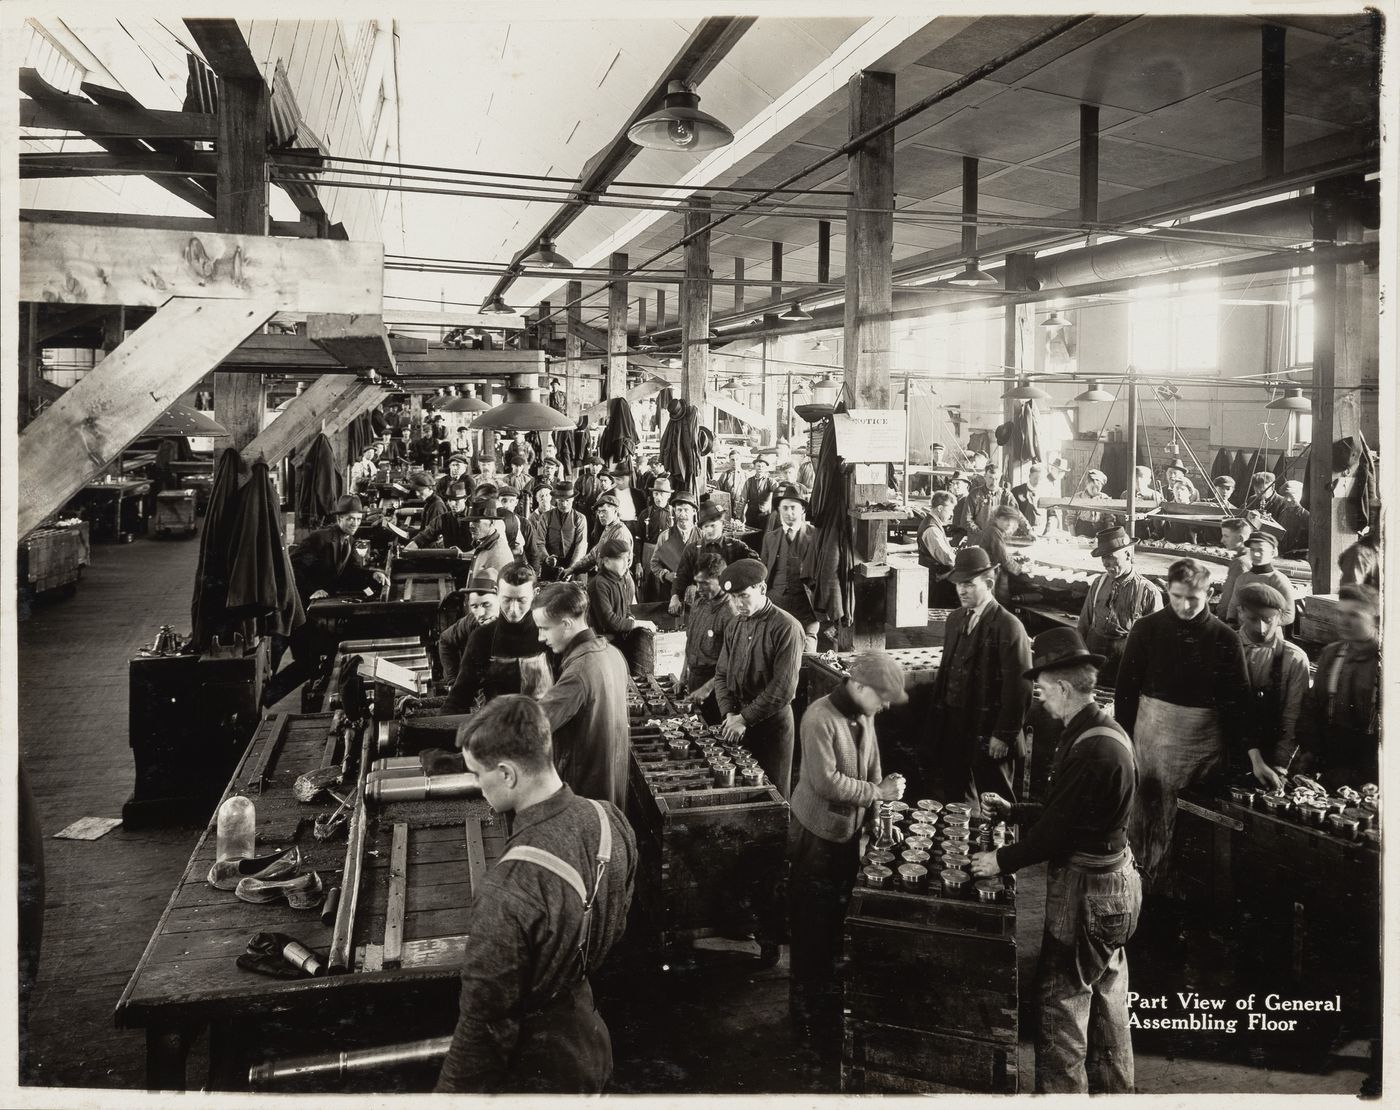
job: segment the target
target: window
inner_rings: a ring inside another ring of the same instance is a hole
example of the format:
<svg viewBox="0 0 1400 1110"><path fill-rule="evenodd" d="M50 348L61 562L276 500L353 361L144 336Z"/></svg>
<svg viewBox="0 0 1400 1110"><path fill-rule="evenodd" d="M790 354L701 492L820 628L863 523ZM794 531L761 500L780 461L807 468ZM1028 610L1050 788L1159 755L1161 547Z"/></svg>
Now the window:
<svg viewBox="0 0 1400 1110"><path fill-rule="evenodd" d="M1314 306L1311 267L1293 272L1289 286L1289 310L1290 329L1289 368L1312 367L1314 355Z"/></svg>
<svg viewBox="0 0 1400 1110"><path fill-rule="evenodd" d="M1199 372L1214 369L1218 362L1218 330L1219 292L1217 279L1199 279L1194 281L1146 286L1133 291L1130 309L1130 343L1132 364L1136 369L1150 373Z"/></svg>

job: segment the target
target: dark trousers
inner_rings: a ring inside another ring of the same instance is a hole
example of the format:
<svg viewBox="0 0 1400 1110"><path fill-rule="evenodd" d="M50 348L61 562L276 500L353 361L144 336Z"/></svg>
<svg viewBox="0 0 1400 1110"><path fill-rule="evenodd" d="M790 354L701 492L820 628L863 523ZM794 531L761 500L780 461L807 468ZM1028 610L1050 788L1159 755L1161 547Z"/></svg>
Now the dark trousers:
<svg viewBox="0 0 1400 1110"><path fill-rule="evenodd" d="M993 792L1014 803L1018 796L1015 784L1020 778L1023 760L1017 757L1013 745L1007 758L993 759L987 752L987 738L978 737L968 723L969 712L957 707L945 707L939 710L934 736L932 766L925 776L936 784L934 796L944 802L964 802L971 806L974 814L981 815L979 795L984 792Z"/></svg>
<svg viewBox="0 0 1400 1110"><path fill-rule="evenodd" d="M818 1041L835 1045L840 1036L841 992L836 966L841 953L842 928L859 863L859 833L847 842L837 843L818 837L794 818L789 825L788 855L791 866L790 895L790 1013L798 1028L807 1027Z"/></svg>
<svg viewBox="0 0 1400 1110"><path fill-rule="evenodd" d="M786 707L764 720L748 726L743 739L743 745L750 750L770 781L786 800L790 797L794 742L794 719L791 705Z"/></svg>
<svg viewBox="0 0 1400 1110"><path fill-rule="evenodd" d="M262 706L272 706L307 680L316 676L319 670L323 648L322 638L313 624L308 620L286 637L274 634L273 641L273 667L283 652L279 648L290 649L291 661L288 665L270 676L264 687Z"/></svg>
<svg viewBox="0 0 1400 1110"><path fill-rule="evenodd" d="M1036 1093L1131 1093L1135 1081L1127 996L1129 980L1125 945L1135 931L1142 904L1141 880L1128 850L1120 866L1087 870L1065 863L1051 863L1048 869L1044 934L1036 976L1039 1016L1036 1045Z"/></svg>

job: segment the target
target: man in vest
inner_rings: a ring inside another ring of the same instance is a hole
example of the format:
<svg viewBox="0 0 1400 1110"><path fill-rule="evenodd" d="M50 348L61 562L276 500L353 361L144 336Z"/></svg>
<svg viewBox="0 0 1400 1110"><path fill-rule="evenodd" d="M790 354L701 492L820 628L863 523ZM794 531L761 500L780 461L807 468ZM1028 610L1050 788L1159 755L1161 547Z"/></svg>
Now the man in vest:
<svg viewBox="0 0 1400 1110"><path fill-rule="evenodd" d="M505 853L488 873L473 902L463 965L458 1022L436 1087L441 1092L563 1094L599 1094L612 1074L612 1055L609 1031L596 1010L588 977L600 966L625 929L638 862L634 834L616 805L577 797L556 772L549 722L538 704L524 695L504 695L470 717L457 734L467 769L478 776L483 795L493 810L513 816Z"/></svg>
<svg viewBox="0 0 1400 1110"><path fill-rule="evenodd" d="M648 572L659 587L661 599L668 600L685 548L695 537L698 506L694 496L685 490L673 496L668 508L671 518L671 525L660 533L655 543L648 566Z"/></svg>
<svg viewBox="0 0 1400 1110"><path fill-rule="evenodd" d="M1264 582L1249 582L1238 590L1239 631L1247 666L1254 711L1247 726L1247 753L1255 778L1270 790L1278 788L1297 748L1298 723L1310 682L1308 655L1300 648L1282 638L1282 615L1286 603L1281 593Z"/></svg>
<svg viewBox="0 0 1400 1110"><path fill-rule="evenodd" d="M1028 825L1018 843L973 855L972 872L979 881L1010 873L1047 861L1047 912L1036 978L1039 1018L1036 1040L1036 1093L1132 1093L1134 1066L1129 1019L1126 943L1134 933L1142 903L1142 889L1126 834L1136 783L1134 751L1125 733L1095 702L1094 691L1103 656L1089 652L1074 629L1062 628L1044 632L1034 641L1033 664L1022 677L1039 684L1046 711L1064 725L1055 754L1050 789L1044 805L1015 805L997 793L983 794L980 804L990 819Z"/></svg>
<svg viewBox="0 0 1400 1110"><path fill-rule="evenodd" d="M1161 591L1133 568L1133 550L1136 542L1121 526L1098 531L1091 556L1101 560L1105 570L1090 586L1078 619L1078 632L1091 650L1106 657L1099 670L1105 682L1111 684L1116 680L1119 663L1129 632L1138 619L1163 608Z"/></svg>
<svg viewBox="0 0 1400 1110"><path fill-rule="evenodd" d="M741 490L739 498L743 506L743 519L746 527L752 530L766 529L769 515L772 509L776 486L768 476L770 461L766 456L760 454L754 458L754 475L745 482Z"/></svg>
<svg viewBox="0 0 1400 1110"><path fill-rule="evenodd" d="M946 531L951 526L957 498L945 489L939 489L932 493L929 516L918 534L916 546L920 565L927 569L929 575L927 599L930 608L952 608L957 606L956 593L951 584L944 579L952 571L955 557L955 548Z"/></svg>
<svg viewBox="0 0 1400 1110"><path fill-rule="evenodd" d="M796 619L803 629L805 652L813 653L817 650L818 616L812 608L810 594L802 578L801 569L817 540L815 527L805 520L808 504L793 484L779 488L776 495L780 526L764 533L762 544L762 560L767 570L768 595L773 603Z"/></svg>
<svg viewBox="0 0 1400 1110"><path fill-rule="evenodd" d="M587 521L576 508L575 484L564 479L553 486L553 503L549 511L535 514L528 529L527 552L528 561L544 581L558 580L563 570L582 559L587 549Z"/></svg>
<svg viewBox="0 0 1400 1110"><path fill-rule="evenodd" d="M461 483L466 486L468 495L472 492L473 482L469 475L470 464L468 458L460 453L454 453L449 457L446 475L438 479L435 488L437 495L445 500L450 486L455 483Z"/></svg>

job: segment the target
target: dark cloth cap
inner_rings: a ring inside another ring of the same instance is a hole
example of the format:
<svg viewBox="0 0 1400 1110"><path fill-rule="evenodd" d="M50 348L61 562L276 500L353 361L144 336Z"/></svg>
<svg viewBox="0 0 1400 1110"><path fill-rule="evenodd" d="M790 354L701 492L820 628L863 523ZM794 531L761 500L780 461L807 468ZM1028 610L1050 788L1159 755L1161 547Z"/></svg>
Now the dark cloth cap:
<svg viewBox="0 0 1400 1110"><path fill-rule="evenodd" d="M708 500L699 507L698 520L699 525L723 520L725 515L724 509L718 504Z"/></svg>
<svg viewBox="0 0 1400 1110"><path fill-rule="evenodd" d="M1252 582L1240 587L1236 596L1239 605L1252 611L1270 609L1281 612L1287 608L1287 601L1279 590L1265 582Z"/></svg>
<svg viewBox="0 0 1400 1110"><path fill-rule="evenodd" d="M619 535L610 535L601 542L598 549L598 556L605 558L615 558L631 552L633 548Z"/></svg>
<svg viewBox="0 0 1400 1110"><path fill-rule="evenodd" d="M1270 533L1261 529L1253 531L1248 539L1245 541L1247 546L1265 543L1270 544L1277 551L1279 547L1279 541L1277 537Z"/></svg>
<svg viewBox="0 0 1400 1110"><path fill-rule="evenodd" d="M411 488L422 489L432 488L434 484L430 475L422 471L416 471L408 475L408 481Z"/></svg>
<svg viewBox="0 0 1400 1110"><path fill-rule="evenodd" d="M514 453L509 456L508 461L509 465L525 465L528 461L525 455L518 453Z"/></svg>
<svg viewBox="0 0 1400 1110"><path fill-rule="evenodd" d="M881 651L868 651L857 656L848 667L848 674L851 679L875 689L894 705L905 704L909 699L905 686L905 677L903 669L893 656Z"/></svg>
<svg viewBox="0 0 1400 1110"><path fill-rule="evenodd" d="M1069 627L1051 629L1038 635L1032 642L1032 667L1023 673L1024 678L1034 680L1042 671L1085 663L1100 667L1105 661L1105 656L1089 652L1077 629Z"/></svg>
<svg viewBox="0 0 1400 1110"><path fill-rule="evenodd" d="M724 590L729 593L740 592L766 580L767 570L763 563L756 559L744 558L727 565L721 576L721 583Z"/></svg>
<svg viewBox="0 0 1400 1110"><path fill-rule="evenodd" d="M594 504L595 509L602 506L606 506L619 507L619 501L615 494L608 492L598 497Z"/></svg>
<svg viewBox="0 0 1400 1110"><path fill-rule="evenodd" d="M466 455L459 452L451 455L448 460L449 465L454 462L458 462L468 466L470 465L470 461Z"/></svg>
<svg viewBox="0 0 1400 1110"><path fill-rule="evenodd" d="M364 512L363 503L357 495L342 495L335 504L334 514L338 515Z"/></svg>

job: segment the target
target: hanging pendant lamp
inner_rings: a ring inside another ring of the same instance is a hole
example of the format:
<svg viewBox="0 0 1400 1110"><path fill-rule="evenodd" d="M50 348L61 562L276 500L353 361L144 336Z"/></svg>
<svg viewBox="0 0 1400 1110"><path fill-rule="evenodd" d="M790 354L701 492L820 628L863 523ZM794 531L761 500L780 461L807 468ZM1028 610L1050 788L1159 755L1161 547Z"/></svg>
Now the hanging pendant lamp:
<svg viewBox="0 0 1400 1110"><path fill-rule="evenodd" d="M575 429L575 422L551 407L536 400L537 387L531 386L509 386L505 401L481 413L473 422L473 428L494 431L525 431L548 432Z"/></svg>
<svg viewBox="0 0 1400 1110"><path fill-rule="evenodd" d="M802 309L799 302L795 301L785 311L778 316L779 320L790 322L804 322L811 321L812 317L809 313Z"/></svg>
<svg viewBox="0 0 1400 1110"><path fill-rule="evenodd" d="M1079 402L1110 402L1114 400L1114 395L1102 389L1097 379L1088 379L1086 390L1075 396L1074 401Z"/></svg>
<svg viewBox="0 0 1400 1110"><path fill-rule="evenodd" d="M814 352L830 352L830 347L821 339L819 339L813 343L809 349Z"/></svg>
<svg viewBox="0 0 1400 1110"><path fill-rule="evenodd" d="M488 315L516 315L515 310L506 304L500 295L496 294L488 298L481 308L481 313Z"/></svg>
<svg viewBox="0 0 1400 1110"><path fill-rule="evenodd" d="M628 138L637 145L653 149L699 151L714 149L730 144L734 138L732 130L718 119L699 109L700 98L688 82L674 80L668 83L664 106L659 110L639 120L628 128Z"/></svg>
<svg viewBox="0 0 1400 1110"><path fill-rule="evenodd" d="M1032 400L1051 400L1051 395L1046 391L1033 384L1028 377L1021 377L1015 387L1002 395L1004 399L1009 399L1025 401Z"/></svg>
<svg viewBox="0 0 1400 1110"><path fill-rule="evenodd" d="M525 264L543 268L568 268L573 264L555 249L555 244L553 239L546 236L540 238L534 251L527 255L523 260Z"/></svg>
<svg viewBox="0 0 1400 1110"><path fill-rule="evenodd" d="M1294 386L1285 387L1284 395L1269 402L1265 407L1269 410L1303 413L1312 413L1312 405L1310 399L1305 396L1302 387Z"/></svg>
<svg viewBox="0 0 1400 1110"><path fill-rule="evenodd" d="M1040 323L1040 327L1047 330L1072 326L1070 321L1057 310L1052 310L1050 314Z"/></svg>
<svg viewBox="0 0 1400 1110"><path fill-rule="evenodd" d="M979 268L977 244L978 180L978 159L964 156L963 161L961 251L969 259L964 271L945 280L947 284L960 287L985 287L998 285L997 279Z"/></svg>
<svg viewBox="0 0 1400 1110"><path fill-rule="evenodd" d="M488 411L492 406L471 392L467 391L449 398L440 406L440 411L452 413L478 413Z"/></svg>

